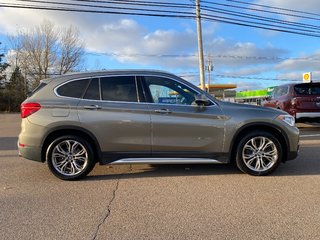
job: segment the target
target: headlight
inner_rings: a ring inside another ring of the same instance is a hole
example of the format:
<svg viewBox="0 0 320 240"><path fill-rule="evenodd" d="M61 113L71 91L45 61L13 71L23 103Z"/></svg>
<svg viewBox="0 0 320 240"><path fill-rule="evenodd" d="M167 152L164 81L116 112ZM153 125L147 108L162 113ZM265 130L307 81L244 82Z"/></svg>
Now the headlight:
<svg viewBox="0 0 320 240"><path fill-rule="evenodd" d="M293 116L289 115L281 115L277 117L277 119L285 122L289 125L291 126L295 126L295 118Z"/></svg>

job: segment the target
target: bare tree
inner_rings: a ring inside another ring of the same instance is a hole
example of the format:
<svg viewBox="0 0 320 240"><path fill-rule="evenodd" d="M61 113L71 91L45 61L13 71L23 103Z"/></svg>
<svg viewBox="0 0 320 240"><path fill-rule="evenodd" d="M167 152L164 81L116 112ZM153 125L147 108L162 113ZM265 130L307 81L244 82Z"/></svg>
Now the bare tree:
<svg viewBox="0 0 320 240"><path fill-rule="evenodd" d="M77 29L72 26L68 28L64 29L61 33L60 47L61 51L60 55L58 57L58 63L59 67L58 71L60 74L64 74L70 71L71 71L81 64L82 57L84 54L84 48L83 43L79 36L79 32Z"/></svg>
<svg viewBox="0 0 320 240"><path fill-rule="evenodd" d="M12 57L8 58L10 63L13 66L18 66L23 74L36 84L42 79L48 78L53 75L58 74L62 74L76 70L76 68L80 66L84 53L84 45L82 39L81 41L79 31L74 27L62 28L58 29L52 22L45 21L40 25L28 30L19 31L17 35L9 37L12 45Z"/></svg>

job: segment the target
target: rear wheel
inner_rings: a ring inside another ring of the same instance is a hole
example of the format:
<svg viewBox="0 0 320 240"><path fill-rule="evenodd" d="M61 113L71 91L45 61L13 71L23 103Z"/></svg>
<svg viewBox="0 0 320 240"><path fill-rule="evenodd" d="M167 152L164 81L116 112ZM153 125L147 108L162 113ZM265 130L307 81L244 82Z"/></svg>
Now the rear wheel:
<svg viewBox="0 0 320 240"><path fill-rule="evenodd" d="M46 158L48 166L52 173L59 178L65 180L73 180L82 178L89 174L95 165L94 156L92 149L90 145L87 141L77 136L73 136L63 136L56 139L50 144L47 150L46 154Z"/></svg>
<svg viewBox="0 0 320 240"><path fill-rule="evenodd" d="M263 175L267 175L273 172L279 165L282 160L283 152L282 146L275 136L267 132L261 131L256 131L250 133L243 137L238 146L237 150L236 161L238 168L242 171L251 175L259 176Z"/></svg>

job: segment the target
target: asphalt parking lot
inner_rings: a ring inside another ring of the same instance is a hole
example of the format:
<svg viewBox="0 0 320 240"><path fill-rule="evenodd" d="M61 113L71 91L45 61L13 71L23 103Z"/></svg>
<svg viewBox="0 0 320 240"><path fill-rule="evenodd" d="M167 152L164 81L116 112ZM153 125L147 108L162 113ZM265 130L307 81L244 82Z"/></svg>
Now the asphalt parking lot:
<svg viewBox="0 0 320 240"><path fill-rule="evenodd" d="M59 180L50 173L46 165L22 159L17 156L16 142L20 127L20 117L16 114L0 114L0 239L207 239L320 239L320 128L307 126L301 127L301 150L298 159L281 165L273 175L265 177L254 177L241 173L234 167L227 165L169 165L157 166L149 165L97 166L88 177L82 180L69 182Z"/></svg>

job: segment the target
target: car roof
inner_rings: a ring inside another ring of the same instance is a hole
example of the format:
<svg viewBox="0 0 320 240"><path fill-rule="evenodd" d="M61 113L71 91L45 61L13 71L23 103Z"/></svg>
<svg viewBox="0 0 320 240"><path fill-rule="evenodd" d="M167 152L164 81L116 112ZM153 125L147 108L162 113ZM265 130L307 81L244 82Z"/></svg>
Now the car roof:
<svg viewBox="0 0 320 240"><path fill-rule="evenodd" d="M305 83L301 82L298 82L294 83L289 83L276 86L277 87L292 86L302 86L306 85L304 86L313 85L320 85L320 82L315 82Z"/></svg>
<svg viewBox="0 0 320 240"><path fill-rule="evenodd" d="M95 71L81 72L77 72L69 73L51 78L42 80L44 82L49 82L53 80L60 80L62 82L73 79L83 78L90 77L97 77L105 75L123 75L127 74L134 75L159 75L164 76L162 75L173 77L171 76L176 76L171 73L165 71L157 70L153 70L147 69L149 70L130 69L127 69L123 70L111 70Z"/></svg>

